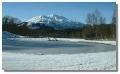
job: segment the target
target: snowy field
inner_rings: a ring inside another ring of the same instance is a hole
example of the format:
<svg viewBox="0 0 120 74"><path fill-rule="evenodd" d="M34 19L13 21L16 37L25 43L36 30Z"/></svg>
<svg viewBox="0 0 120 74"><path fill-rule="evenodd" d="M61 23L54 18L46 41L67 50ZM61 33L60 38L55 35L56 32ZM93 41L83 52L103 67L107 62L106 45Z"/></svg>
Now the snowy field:
<svg viewBox="0 0 120 74"><path fill-rule="evenodd" d="M2 40L3 46L2 44L3 50L2 57L2 68L5 70L116 70L116 49L117 51L116 41L97 41L93 40L75 39L62 38L58 38L57 37L58 41L48 41L48 39L46 38L22 38L24 37L19 38L15 38L13 37L17 37L10 34L9 39L8 36L5 34L2 35L4 36Z"/></svg>
<svg viewBox="0 0 120 74"><path fill-rule="evenodd" d="M67 54L51 55L39 55L31 54L17 53L13 53L3 52L3 69L8 70L116 70L116 52L114 51L111 51L107 52L94 53L90 53L84 54L85 53L77 54Z"/></svg>

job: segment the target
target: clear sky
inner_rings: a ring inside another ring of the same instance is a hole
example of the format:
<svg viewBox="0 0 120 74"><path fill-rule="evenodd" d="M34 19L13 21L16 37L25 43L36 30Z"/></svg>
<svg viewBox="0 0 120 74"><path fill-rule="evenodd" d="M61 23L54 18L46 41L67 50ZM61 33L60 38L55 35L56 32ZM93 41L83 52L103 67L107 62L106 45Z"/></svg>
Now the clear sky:
<svg viewBox="0 0 120 74"><path fill-rule="evenodd" d="M44 3L40 2L30 2L32 3L24 2L18 2L20 3L12 2L3 2L2 7L3 11L2 12L3 16L7 15L12 16L18 18L23 21L25 21L35 16L43 15L56 14L62 15L66 17L67 18L78 21L84 23L85 23L86 18L86 14L94 12L95 9L98 9L106 19L106 22L109 23L111 22L111 17L112 17L115 6L115 2L105 2L107 3L100 2L96 3L98 2L92 2L84 3L80 2L74 3L76 2L72 3L70 3L66 2L68 3L63 2L59 3L47 2L49 3L42 2Z"/></svg>

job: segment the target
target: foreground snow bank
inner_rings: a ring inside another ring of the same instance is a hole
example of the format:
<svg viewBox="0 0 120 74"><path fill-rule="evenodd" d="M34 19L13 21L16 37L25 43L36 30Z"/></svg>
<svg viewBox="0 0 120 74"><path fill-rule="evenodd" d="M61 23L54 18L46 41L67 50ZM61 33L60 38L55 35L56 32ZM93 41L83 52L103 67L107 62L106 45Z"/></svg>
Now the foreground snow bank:
<svg viewBox="0 0 120 74"><path fill-rule="evenodd" d="M3 61L2 66L4 70L116 70L116 51L112 51L108 52L95 53L79 54L69 54L71 55L67 54L53 55L41 55L29 54L17 53L3 52Z"/></svg>
<svg viewBox="0 0 120 74"><path fill-rule="evenodd" d="M116 45L116 41L112 41L100 40L90 40L80 39L66 38L55 38L59 41L66 41L70 42L68 41L73 42L87 42L100 43L114 45ZM15 40L26 41L48 41L48 38L11 38L11 40ZM52 40L54 40L54 38L49 38Z"/></svg>

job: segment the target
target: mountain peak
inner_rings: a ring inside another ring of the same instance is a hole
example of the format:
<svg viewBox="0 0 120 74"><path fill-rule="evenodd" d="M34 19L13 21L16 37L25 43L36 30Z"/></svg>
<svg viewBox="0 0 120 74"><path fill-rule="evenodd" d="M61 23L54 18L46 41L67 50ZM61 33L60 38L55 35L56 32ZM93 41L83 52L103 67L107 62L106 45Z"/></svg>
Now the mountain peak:
<svg viewBox="0 0 120 74"><path fill-rule="evenodd" d="M66 21L71 21L69 20L65 17L61 15L53 14L48 15L46 16L47 15L42 15L36 16L28 20L27 22L31 22L38 23L46 22L55 21L59 22Z"/></svg>
<svg viewBox="0 0 120 74"><path fill-rule="evenodd" d="M44 24L48 26L56 27L67 28L80 27L82 24L79 22L77 22L70 20L67 18L61 15L53 14L49 14L51 15L44 15L36 16L32 18L27 21L29 23L28 26L36 24L41 25L39 24Z"/></svg>

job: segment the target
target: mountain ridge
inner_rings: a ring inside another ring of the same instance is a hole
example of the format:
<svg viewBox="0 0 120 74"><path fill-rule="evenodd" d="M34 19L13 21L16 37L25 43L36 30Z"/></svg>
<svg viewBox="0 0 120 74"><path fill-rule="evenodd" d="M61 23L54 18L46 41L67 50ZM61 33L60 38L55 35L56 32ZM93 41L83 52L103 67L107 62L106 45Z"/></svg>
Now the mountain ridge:
<svg viewBox="0 0 120 74"><path fill-rule="evenodd" d="M47 26L53 27L55 29L60 29L73 28L78 28L82 26L83 26L83 24L79 22L73 21L61 15L53 14L49 14L51 15L42 15L36 16L32 18L25 22L28 22L27 25L29 28L34 29L39 29L40 27L38 26L42 24L43 26L43 24Z"/></svg>

